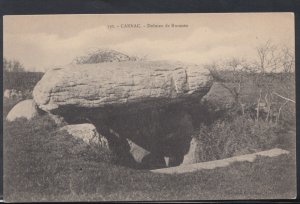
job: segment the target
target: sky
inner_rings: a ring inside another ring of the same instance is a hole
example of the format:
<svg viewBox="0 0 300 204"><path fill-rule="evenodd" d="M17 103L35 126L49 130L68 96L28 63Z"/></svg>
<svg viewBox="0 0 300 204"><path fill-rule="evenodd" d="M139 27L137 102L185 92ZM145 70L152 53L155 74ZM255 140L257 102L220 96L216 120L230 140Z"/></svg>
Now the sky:
<svg viewBox="0 0 300 204"><path fill-rule="evenodd" d="M68 64L76 57L84 55L89 51L97 48L102 49L113 49L127 54L154 60L176 60L193 63L202 64L210 63L216 60L234 57L252 60L256 58L256 47L270 39L273 43L294 48L294 13L234 13L221 14L211 13L209 14L113 14L59 15L4 15L3 42L5 58L18 60L30 71L43 71ZM124 24L140 24L141 28L124 28ZM147 27L148 24L163 25L162 28ZM181 25L187 25L187 27L172 28L170 24ZM167 23L171 27L164 27ZM108 28L111 24L115 28Z"/></svg>

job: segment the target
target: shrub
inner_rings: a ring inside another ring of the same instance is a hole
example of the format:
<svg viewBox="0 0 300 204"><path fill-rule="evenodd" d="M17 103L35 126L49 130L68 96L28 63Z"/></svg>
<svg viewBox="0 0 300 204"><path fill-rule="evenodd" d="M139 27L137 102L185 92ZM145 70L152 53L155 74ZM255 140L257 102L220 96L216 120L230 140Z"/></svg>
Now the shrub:
<svg viewBox="0 0 300 204"><path fill-rule="evenodd" d="M139 59L136 57L132 57L117 51L109 49L96 49L98 50L91 51L86 55L85 56L77 57L73 60L73 63L78 64L94 64L107 62L111 62L130 61L136 61Z"/></svg>
<svg viewBox="0 0 300 204"><path fill-rule="evenodd" d="M226 120L219 120L210 125L201 125L200 130L194 137L199 141L197 152L199 152L199 161L206 161L226 158L238 155L250 153L270 148L272 148L277 145L279 135L277 132L279 128L275 124L261 120L258 122L254 120L248 115L242 115Z"/></svg>
<svg viewBox="0 0 300 204"><path fill-rule="evenodd" d="M24 72L25 70L24 66L17 60L9 60L4 57L3 60L3 69L4 71L13 72L11 71L18 72Z"/></svg>

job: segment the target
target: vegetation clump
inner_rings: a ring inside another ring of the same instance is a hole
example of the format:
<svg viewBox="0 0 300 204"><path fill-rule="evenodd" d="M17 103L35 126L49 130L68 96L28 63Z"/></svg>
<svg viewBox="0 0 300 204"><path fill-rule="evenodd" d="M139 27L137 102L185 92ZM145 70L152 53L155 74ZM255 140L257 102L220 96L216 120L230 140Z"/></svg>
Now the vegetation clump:
<svg viewBox="0 0 300 204"><path fill-rule="evenodd" d="M73 63L78 64L94 64L108 62L112 62L131 61L135 61L139 60L139 58L130 56L127 55L117 51L109 49L95 49L97 50L90 51L87 55L79 57L76 57L73 61Z"/></svg>
<svg viewBox="0 0 300 204"><path fill-rule="evenodd" d="M199 158L198 162L215 160L220 159L228 158L234 156L252 153L268 149L274 148L278 146L281 135L280 134L280 128L274 123L270 123L263 120L257 122L252 118L248 115L241 115L236 117L219 120L216 121L210 125L206 125L202 124L198 133L194 134L193 136L198 142L197 150Z"/></svg>

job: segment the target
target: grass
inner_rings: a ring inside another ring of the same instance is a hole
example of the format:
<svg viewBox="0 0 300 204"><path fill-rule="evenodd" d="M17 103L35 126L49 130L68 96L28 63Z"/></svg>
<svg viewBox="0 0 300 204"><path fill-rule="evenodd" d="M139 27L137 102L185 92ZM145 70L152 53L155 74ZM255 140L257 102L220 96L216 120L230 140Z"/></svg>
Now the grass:
<svg viewBox="0 0 300 204"><path fill-rule="evenodd" d="M4 122L4 196L6 201L68 201L123 200L171 200L182 199L186 200L199 199L221 199L270 198L291 198L295 196L295 161L294 154L286 155L271 159L261 158L254 163L243 162L234 164L229 167L180 175L169 175L157 174L144 170L135 170L115 165L110 162L110 153L95 149L91 149L69 135L65 132L58 132L58 127L46 115L29 121L20 119L14 122Z"/></svg>

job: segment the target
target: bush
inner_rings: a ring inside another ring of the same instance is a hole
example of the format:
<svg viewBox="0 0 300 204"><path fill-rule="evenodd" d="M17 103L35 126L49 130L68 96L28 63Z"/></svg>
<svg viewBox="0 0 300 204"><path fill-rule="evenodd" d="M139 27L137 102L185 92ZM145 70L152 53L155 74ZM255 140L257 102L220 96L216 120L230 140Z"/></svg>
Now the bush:
<svg viewBox="0 0 300 204"><path fill-rule="evenodd" d="M94 64L107 62L111 62L130 61L136 61L139 59L136 57L132 57L117 51L109 49L96 49L98 50L91 51L86 55L85 56L77 57L73 60L73 63L78 64Z"/></svg>
<svg viewBox="0 0 300 204"><path fill-rule="evenodd" d="M266 122L262 120L258 122L254 121L250 116L244 115L242 116L238 116L231 119L225 120L219 120L214 123L210 125L201 125L200 130L194 137L199 141L198 149L197 150L199 153L199 161L207 161L226 158L238 155L246 154L271 148L274 148L278 142L279 136L278 131L279 127L272 123Z"/></svg>

